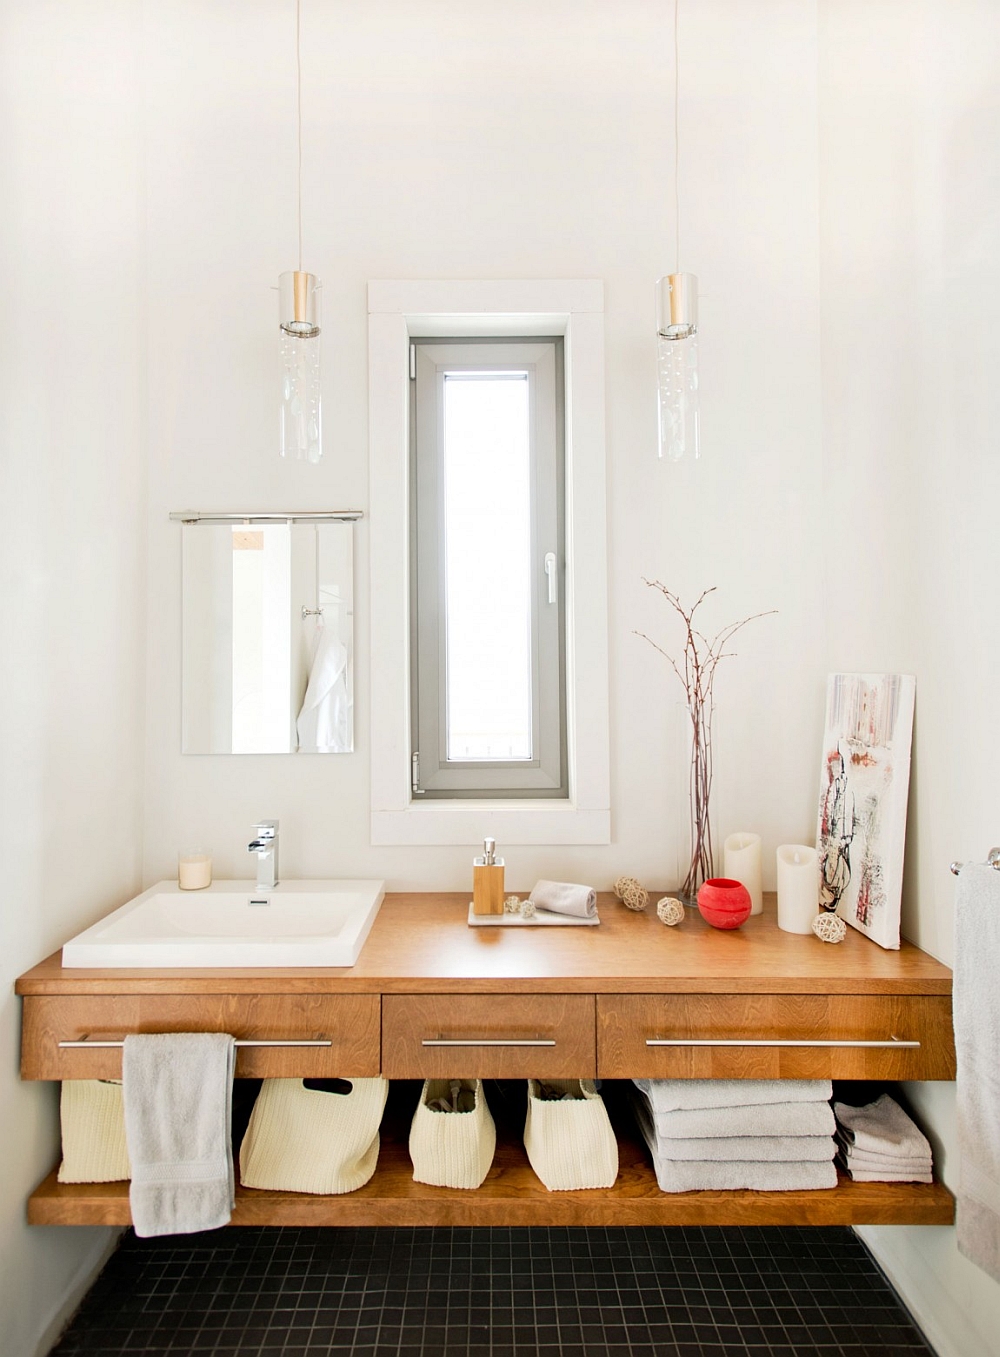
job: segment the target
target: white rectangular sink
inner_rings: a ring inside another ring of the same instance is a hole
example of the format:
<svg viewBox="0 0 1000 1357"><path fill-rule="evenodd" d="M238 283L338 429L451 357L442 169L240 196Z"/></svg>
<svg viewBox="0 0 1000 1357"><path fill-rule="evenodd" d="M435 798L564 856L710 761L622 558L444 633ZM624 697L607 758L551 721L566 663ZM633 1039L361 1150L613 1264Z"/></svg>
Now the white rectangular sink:
<svg viewBox="0 0 1000 1357"><path fill-rule="evenodd" d="M176 881L160 882L68 942L62 949L62 965L68 968L350 967L355 964L384 897L384 881L363 880L316 880L282 881L275 887L258 891L251 881L220 881L198 891L180 891Z"/></svg>

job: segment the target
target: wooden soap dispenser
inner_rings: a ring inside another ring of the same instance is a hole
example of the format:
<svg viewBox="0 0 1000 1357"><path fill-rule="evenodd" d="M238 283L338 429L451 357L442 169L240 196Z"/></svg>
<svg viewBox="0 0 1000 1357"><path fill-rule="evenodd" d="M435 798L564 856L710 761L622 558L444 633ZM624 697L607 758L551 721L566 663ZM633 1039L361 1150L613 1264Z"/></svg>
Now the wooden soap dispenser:
<svg viewBox="0 0 1000 1357"><path fill-rule="evenodd" d="M474 858L473 869L473 913L479 915L502 915L504 911L504 859L495 857L496 844L494 838L485 838L483 856Z"/></svg>

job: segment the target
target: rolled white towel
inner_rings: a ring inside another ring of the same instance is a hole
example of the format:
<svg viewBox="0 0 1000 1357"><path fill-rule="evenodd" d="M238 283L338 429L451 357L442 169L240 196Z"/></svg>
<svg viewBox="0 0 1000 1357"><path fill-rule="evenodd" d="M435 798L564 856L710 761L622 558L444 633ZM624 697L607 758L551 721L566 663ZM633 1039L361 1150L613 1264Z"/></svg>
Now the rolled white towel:
<svg viewBox="0 0 1000 1357"><path fill-rule="evenodd" d="M931 1159L931 1148L929 1142L913 1121L890 1095L884 1093L878 1100L861 1108L838 1102L834 1104L834 1112L845 1139L863 1152L897 1156L906 1159Z"/></svg>
<svg viewBox="0 0 1000 1357"><path fill-rule="evenodd" d="M588 886L576 884L539 880L535 885L530 895L531 900L537 909L551 912L588 918L594 917L597 912L597 901L596 892Z"/></svg>
<svg viewBox="0 0 1000 1357"><path fill-rule="evenodd" d="M835 1128L834 1115L829 1103L818 1101L736 1107L683 1110L654 1114L656 1136L661 1139L745 1136L832 1136Z"/></svg>
<svg viewBox="0 0 1000 1357"><path fill-rule="evenodd" d="M833 1159L837 1148L833 1136L827 1135L778 1136L748 1136L658 1139L657 1154L675 1161L738 1161L761 1162L798 1161L825 1162Z"/></svg>
<svg viewBox="0 0 1000 1357"><path fill-rule="evenodd" d="M828 1101L832 1095L832 1083L828 1080L755 1080L665 1079L661 1080L635 1079L634 1084L647 1095L655 1114L681 1110L692 1110L706 1108L725 1108L778 1103Z"/></svg>

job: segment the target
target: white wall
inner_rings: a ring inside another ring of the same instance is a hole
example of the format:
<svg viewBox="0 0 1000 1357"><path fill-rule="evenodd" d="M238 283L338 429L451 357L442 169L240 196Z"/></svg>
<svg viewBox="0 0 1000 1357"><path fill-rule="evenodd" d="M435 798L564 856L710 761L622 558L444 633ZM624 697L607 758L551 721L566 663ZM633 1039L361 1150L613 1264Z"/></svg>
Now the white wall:
<svg viewBox="0 0 1000 1357"><path fill-rule="evenodd" d="M1000 315L1000 173L996 153L1000 132L1000 13L990 0L820 0L820 158L822 191L823 373L828 639L830 667L897 668L917 674L917 706L907 852L904 932L947 963L952 959L954 881L947 869L952 858L981 860L1000 834L996 816L1000 758L1000 706L995 695L1000 646L994 618L1000 556L995 507L1000 497L1000 392L995 373ZM956 1252L953 1229L882 1227L862 1231L943 1357L985 1357L998 1351L1000 1287ZM910 1090L931 1133L946 1182L957 1186L953 1085L921 1085Z"/></svg>
<svg viewBox="0 0 1000 1357"><path fill-rule="evenodd" d="M287 4L202 3L168 0L149 11L150 561L145 880L171 875L179 843L208 840L220 875L250 875L249 828L263 814L282 819L282 870L288 875L382 875L394 886L458 888L469 883L471 848L374 849L369 845L367 525L358 528L356 750L352 758L198 758L179 755L179 527L166 521L170 509L367 506L366 282L371 278L598 277L605 280L607 315L613 806L613 848L533 850L504 844L512 890L560 874L606 886L624 869L657 884L676 882L687 843L684 714L676 681L634 627L679 645L679 631L640 577L661 577L688 596L717 584L709 625L775 606L780 613L747 631L718 681L717 829L760 828L769 846L813 833L825 665L819 595L821 488L815 7L811 0L708 0L682 7L683 265L702 277L704 463L679 469L656 461L653 280L673 267L671 45L669 14L652 2L423 0L304 7L305 266L324 277L325 461L318 468L277 459L275 280L295 262L293 29Z"/></svg>
<svg viewBox="0 0 1000 1357"><path fill-rule="evenodd" d="M142 396L144 381L138 315L139 272L138 159L134 73L138 37L132 0L91 0L75 7L53 0L19 0L0 11L0 289L5 313L0 335L0 439L3 527L0 545L0 720L3 895L0 910L0 1143L3 1147L0 1199L0 1344L7 1357L30 1357L47 1349L116 1235L111 1229L40 1229L25 1225L25 1198L58 1157L56 1086L18 1081L20 1003L11 988L14 977L56 949L65 938L129 897L139 884L144 586Z"/></svg>

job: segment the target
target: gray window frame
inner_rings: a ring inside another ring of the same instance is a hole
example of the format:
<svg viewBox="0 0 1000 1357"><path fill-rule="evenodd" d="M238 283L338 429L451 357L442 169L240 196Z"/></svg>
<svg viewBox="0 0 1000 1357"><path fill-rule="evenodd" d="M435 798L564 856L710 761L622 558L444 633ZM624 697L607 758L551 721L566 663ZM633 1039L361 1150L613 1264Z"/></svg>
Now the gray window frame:
<svg viewBox="0 0 1000 1357"><path fill-rule="evenodd" d="M568 798L565 614L565 388L563 336L483 336L411 338L410 356L410 662L412 795L421 799ZM444 551L442 476L443 454L443 388L445 371L528 372L531 428L532 678L532 759L511 761L448 761L446 746ZM556 561L556 600L550 604L545 555L552 552Z"/></svg>

